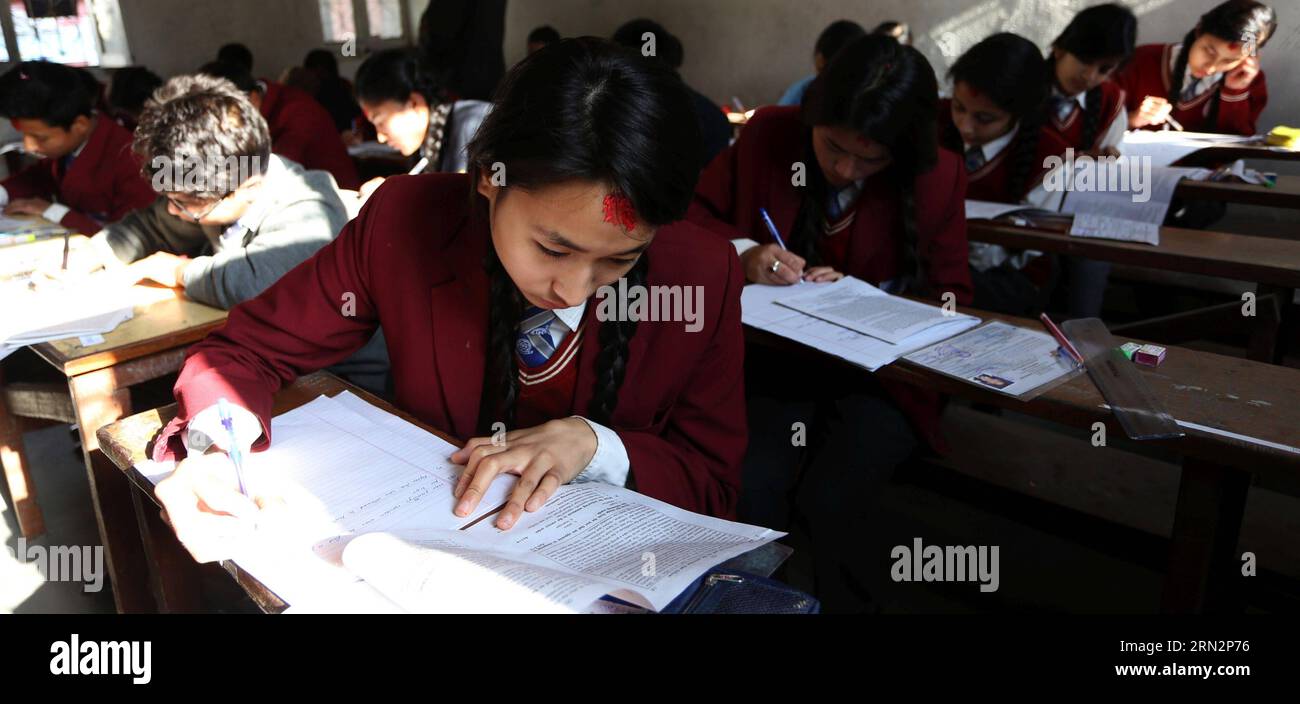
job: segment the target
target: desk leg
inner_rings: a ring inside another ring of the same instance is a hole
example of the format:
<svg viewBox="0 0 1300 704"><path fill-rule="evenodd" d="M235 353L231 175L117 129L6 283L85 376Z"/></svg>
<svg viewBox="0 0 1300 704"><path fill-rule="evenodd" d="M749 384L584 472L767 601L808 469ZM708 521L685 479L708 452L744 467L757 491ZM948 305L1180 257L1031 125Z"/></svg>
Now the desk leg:
<svg viewBox="0 0 1300 704"><path fill-rule="evenodd" d="M0 465L8 487L20 533L24 538L33 539L45 533L43 514L37 501L36 488L31 476L31 468L25 453L23 438L24 422L9 413L3 394L0 391Z"/></svg>
<svg viewBox="0 0 1300 704"><path fill-rule="evenodd" d="M78 422L94 512L105 553L105 561L113 587L115 604L120 613L144 613L157 611L148 586L148 567L139 534L131 497L131 485L125 475L98 448L95 430L130 414L130 394L127 388L90 389L81 377L72 377L69 384Z"/></svg>
<svg viewBox="0 0 1300 704"><path fill-rule="evenodd" d="M201 580L198 565L179 542L173 530L162 520L159 507L140 489L133 486L131 492L141 538L149 565L154 597L161 613L198 613L201 609Z"/></svg>
<svg viewBox="0 0 1300 704"><path fill-rule="evenodd" d="M1241 578L1238 542L1250 480L1249 473L1189 458L1184 460L1170 548L1169 562L1162 598L1162 611L1166 613L1198 613L1240 610L1238 587Z"/></svg>
<svg viewBox="0 0 1300 704"><path fill-rule="evenodd" d="M1285 347L1282 340L1282 312L1293 296L1293 290L1260 284L1256 288L1256 304L1255 319L1252 323L1247 356L1249 360L1271 364L1277 363L1281 354Z"/></svg>

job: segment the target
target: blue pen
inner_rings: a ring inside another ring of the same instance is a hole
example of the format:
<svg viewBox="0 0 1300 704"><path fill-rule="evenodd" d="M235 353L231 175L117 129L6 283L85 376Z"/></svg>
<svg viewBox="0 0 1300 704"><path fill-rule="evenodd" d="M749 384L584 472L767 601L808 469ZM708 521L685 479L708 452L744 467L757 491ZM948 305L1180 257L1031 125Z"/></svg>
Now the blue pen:
<svg viewBox="0 0 1300 704"><path fill-rule="evenodd" d="M223 397L218 400L218 410L222 425L227 431L229 438L229 446L227 452L235 468L241 494L247 496L247 492L243 477L242 454L237 441L233 426L233 421L227 400Z"/></svg>
<svg viewBox="0 0 1300 704"><path fill-rule="evenodd" d="M759 213L770 233L782 249L788 251L787 247L774 223L771 219L765 208L759 207Z"/></svg>

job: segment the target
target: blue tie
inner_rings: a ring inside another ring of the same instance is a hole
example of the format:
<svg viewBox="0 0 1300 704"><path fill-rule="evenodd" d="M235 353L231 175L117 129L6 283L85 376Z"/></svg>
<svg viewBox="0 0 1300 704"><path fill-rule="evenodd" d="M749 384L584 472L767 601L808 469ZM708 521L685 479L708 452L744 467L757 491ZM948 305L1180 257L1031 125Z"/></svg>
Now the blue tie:
<svg viewBox="0 0 1300 704"><path fill-rule="evenodd" d="M986 162L982 147L972 147L966 151L965 160L965 164L968 172L972 172L976 171L983 166Z"/></svg>
<svg viewBox="0 0 1300 704"><path fill-rule="evenodd" d="M1067 96L1053 96L1051 108L1058 122L1064 122L1070 115L1074 111L1077 101Z"/></svg>
<svg viewBox="0 0 1300 704"><path fill-rule="evenodd" d="M536 368L546 363L555 352L555 342L550 333L550 327L557 319L553 311L530 306L524 313L523 321L518 328L516 348L521 359L528 368Z"/></svg>

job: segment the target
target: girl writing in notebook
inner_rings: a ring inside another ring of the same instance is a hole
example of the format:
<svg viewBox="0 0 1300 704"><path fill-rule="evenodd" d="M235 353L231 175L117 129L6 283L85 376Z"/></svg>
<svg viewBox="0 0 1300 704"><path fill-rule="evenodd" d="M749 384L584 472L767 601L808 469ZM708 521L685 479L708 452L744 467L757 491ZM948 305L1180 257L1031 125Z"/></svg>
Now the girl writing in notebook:
<svg viewBox="0 0 1300 704"><path fill-rule="evenodd" d="M998 33L978 43L958 59L949 71L953 98L940 101L939 126L941 146L963 155L968 180L966 197L977 200L1019 204L1043 180L1045 160L1055 153L1052 140L1041 139L1048 88L1044 79L1047 64L1039 48L1032 41L1011 33ZM1010 251L998 245L970 242L970 262L976 308L1019 315L1037 315L1043 308L1053 273L1052 261L1036 252Z"/></svg>
<svg viewBox="0 0 1300 704"><path fill-rule="evenodd" d="M745 443L739 298L743 278L732 246L683 221L697 179L699 140L686 92L670 69L596 39L573 39L543 49L513 68L469 150L470 173L390 178L337 239L258 298L233 310L225 328L193 348L175 388L180 412L156 443L155 458L177 457L196 430L219 437L216 403L224 396L235 409L237 436L258 451L271 443L272 395L296 377L348 355L381 324L387 333L398 408L468 443L450 459L467 467L454 491L456 515L472 516L491 481L502 472L521 475L495 525L506 530L568 481L601 481L631 488L690 510L723 517L734 515ZM157 491L181 540L199 560L223 557L220 533L233 531L257 507L234 489L232 468L219 456L185 460ZM628 291L694 290L702 308L687 322L669 312L642 321L620 301L596 300L597 289L622 281Z"/></svg>
<svg viewBox="0 0 1300 704"><path fill-rule="evenodd" d="M965 304L971 293L964 220L965 171L958 156L936 146L937 83L932 68L920 52L884 36L866 36L843 48L810 86L801 106L759 109L736 142L704 171L691 218L737 243L748 280L761 284L790 285L800 281L827 282L849 274L895 293L908 293ZM913 387L883 385L864 373L833 369L814 360L754 346L745 359L752 441L745 463L741 519L777 528L790 524L789 496L796 484L798 511L808 522L813 539L819 596L829 610L860 609L861 537L869 500L896 466L921 442L938 443L939 396ZM767 230L759 209L769 213L788 250Z"/></svg>
<svg viewBox="0 0 1300 704"><path fill-rule="evenodd" d="M1258 117L1267 104L1269 90L1257 55L1277 30L1276 15L1270 7L1253 0L1228 0L1206 13L1178 44L1147 44L1138 48L1132 61L1117 76L1115 81L1125 89L1129 126L1134 129L1159 129L1176 123L1187 131L1250 135L1256 134Z"/></svg>

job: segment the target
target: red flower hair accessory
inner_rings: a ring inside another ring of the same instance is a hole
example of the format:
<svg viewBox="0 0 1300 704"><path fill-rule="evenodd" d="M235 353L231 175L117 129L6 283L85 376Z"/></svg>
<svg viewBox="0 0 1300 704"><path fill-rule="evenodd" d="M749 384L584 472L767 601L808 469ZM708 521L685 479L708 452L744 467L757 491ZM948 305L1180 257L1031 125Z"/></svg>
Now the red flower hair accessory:
<svg viewBox="0 0 1300 704"><path fill-rule="evenodd" d="M618 225L630 233L636 228L637 220L633 204L628 197L620 193L611 193L606 195L603 202L604 216L604 221Z"/></svg>

